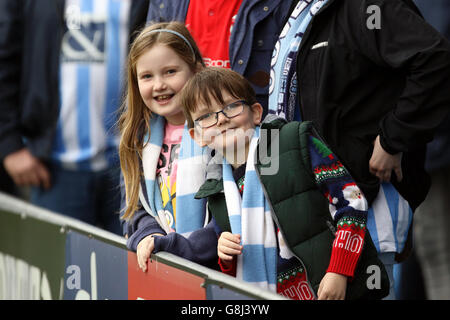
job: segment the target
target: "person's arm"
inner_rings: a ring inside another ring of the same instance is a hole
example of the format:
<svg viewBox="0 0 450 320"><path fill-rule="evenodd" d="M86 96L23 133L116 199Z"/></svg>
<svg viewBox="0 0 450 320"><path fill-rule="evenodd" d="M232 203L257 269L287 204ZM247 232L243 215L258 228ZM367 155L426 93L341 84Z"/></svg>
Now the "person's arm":
<svg viewBox="0 0 450 320"><path fill-rule="evenodd" d="M138 209L134 214L126 223L126 227L127 229L126 234L128 238L127 241L127 248L133 251L137 251L138 246L139 242L148 236L154 234L161 234L165 235L166 233L158 223L157 220L143 209Z"/></svg>
<svg viewBox="0 0 450 320"><path fill-rule="evenodd" d="M213 218L207 226L191 233L189 237L187 238L175 232L167 234L153 217L142 208L135 212L129 220L123 221L123 232L127 239L127 248L137 252L139 266L145 272L147 268L147 261L151 254L161 251L165 251L206 266L216 269L218 268L217 259L217 242L219 229ZM125 189L123 181L123 177L121 174L121 214L123 215L126 204L125 197Z"/></svg>
<svg viewBox="0 0 450 320"><path fill-rule="evenodd" d="M166 233L154 217L149 214L143 207L139 199L138 202L138 209L134 213L130 219L123 219L127 207L125 183L122 171L120 174L120 184L119 182L121 196L120 211L120 222L122 226L122 232L125 238L127 238L127 248L133 251L137 251L137 248L140 241L151 234L166 234ZM143 192L146 193L145 184L140 185L144 188Z"/></svg>
<svg viewBox="0 0 450 320"><path fill-rule="evenodd" d="M439 125L446 117L450 108L450 93L448 89L450 85L450 45L448 41L422 18L412 1L392 0L366 0L361 3L360 12L349 15L353 17L359 17L358 28L360 36L359 49L371 60L382 68L392 68L405 75L405 83L403 91L397 101L393 101L394 108L382 118L379 124L379 134L374 141L373 153L369 162L369 171L383 182L390 182L393 171L399 183L403 178L401 163L403 153L411 150L432 140L434 133ZM368 27L368 20L376 18L379 23L378 27Z"/></svg>
<svg viewBox="0 0 450 320"><path fill-rule="evenodd" d="M371 173L379 178L381 182L390 182L392 173L393 171L396 175L396 178L399 183L403 178L403 174L401 166L401 161L403 156L403 152L399 152L395 154L391 154L384 150L380 142L380 136L378 135L374 141L374 146L373 150L372 155L369 161L369 170Z"/></svg>
<svg viewBox="0 0 450 320"><path fill-rule="evenodd" d="M236 256L241 254L242 252L241 238L239 234L233 234L229 232L222 232L219 238L218 243L217 252L219 258L218 263L222 272L232 276L236 276L236 270L237 258Z"/></svg>
<svg viewBox="0 0 450 320"><path fill-rule="evenodd" d="M124 236L127 240L127 248L136 252L138 264L142 271L146 273L147 267L147 262L154 248L154 236L163 236L166 234L154 217L147 213L142 207L135 212L131 218L127 219L122 219L127 207L126 200L126 195L124 179L122 172L121 171L120 178L121 201L120 220Z"/></svg>
<svg viewBox="0 0 450 320"><path fill-rule="evenodd" d="M154 237L154 248L153 253L164 251L168 252L186 259L211 268L216 269L218 268L217 260L218 262L217 248L218 238L216 230L214 217L208 224L208 225L191 233L188 238L184 237L184 236L175 232L169 233L168 235L159 237Z"/></svg>
<svg viewBox="0 0 450 320"><path fill-rule="evenodd" d="M154 244L154 236L162 236L166 235L165 231L163 230L154 217L147 213L144 209L141 209L136 211L130 219L124 222L124 235L127 240L127 247L128 249L136 252L139 266L145 272L147 268L147 262L153 250Z"/></svg>
<svg viewBox="0 0 450 320"><path fill-rule="evenodd" d="M31 186L29 185L41 186L47 189L50 187L50 174L46 166L36 157L31 152L24 144L22 138L20 96L20 88L22 64L23 34L23 1L5 0L0 2L0 114L0 162L11 177L16 185L21 186Z"/></svg>
<svg viewBox="0 0 450 320"><path fill-rule="evenodd" d="M401 0L366 0L361 3L360 12L352 16L359 16L359 32L361 39L359 48L368 58L381 67L392 68L405 75L405 82L403 91L397 101L393 101L394 108L380 120L379 143L384 151L392 155L411 150L432 140L434 131L448 113L450 104L450 44L443 36L432 27L416 12L415 8ZM379 14L379 28L368 28L367 21L371 15ZM370 15L366 10L371 6L373 10Z"/></svg>
<svg viewBox="0 0 450 320"><path fill-rule="evenodd" d="M341 299L345 298L347 279L353 277L359 257L362 251L366 229L368 204L364 196L349 173L336 156L322 141L310 135L309 140L309 149L312 169L319 189L329 201L329 205L330 213L336 223L335 238L327 272L320 284L318 293L320 299ZM329 228L334 228L331 224Z"/></svg>
<svg viewBox="0 0 450 320"><path fill-rule="evenodd" d="M127 248L133 251L137 251L139 242L151 234L166 234L155 218L148 213L142 206L139 201L138 205L139 209L135 211L132 217L128 219L122 219L127 207L125 185L122 171L120 177L120 184L121 200L120 221L122 225L122 231L125 238L127 238Z"/></svg>

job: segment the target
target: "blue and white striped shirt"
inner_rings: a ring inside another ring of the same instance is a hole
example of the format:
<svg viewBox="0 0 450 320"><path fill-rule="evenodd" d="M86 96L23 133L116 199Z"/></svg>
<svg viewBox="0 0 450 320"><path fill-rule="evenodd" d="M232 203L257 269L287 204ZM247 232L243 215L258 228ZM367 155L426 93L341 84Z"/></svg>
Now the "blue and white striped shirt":
<svg viewBox="0 0 450 320"><path fill-rule="evenodd" d="M60 112L52 155L53 161L68 169L96 171L105 169L118 162L117 152L118 138L113 128L117 119L117 110L121 103L121 93L123 89L127 49L129 37L129 13L131 0L67 0L65 10L66 29L63 37L61 49L60 88Z"/></svg>

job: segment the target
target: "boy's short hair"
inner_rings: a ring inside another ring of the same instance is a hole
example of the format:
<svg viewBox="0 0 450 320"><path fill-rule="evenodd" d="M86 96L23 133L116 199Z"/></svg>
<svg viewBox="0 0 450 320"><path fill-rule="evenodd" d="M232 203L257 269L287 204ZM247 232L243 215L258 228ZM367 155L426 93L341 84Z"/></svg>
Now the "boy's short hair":
<svg viewBox="0 0 450 320"><path fill-rule="evenodd" d="M194 121L191 116L191 113L196 111L199 104L202 103L210 107L214 101L222 105L225 103L222 92L224 91L237 99L245 100L250 106L257 102L255 92L248 81L244 77L238 73L229 69L213 67L208 67L197 73L187 82L180 94L180 101L186 118L188 123L188 128L194 128Z"/></svg>

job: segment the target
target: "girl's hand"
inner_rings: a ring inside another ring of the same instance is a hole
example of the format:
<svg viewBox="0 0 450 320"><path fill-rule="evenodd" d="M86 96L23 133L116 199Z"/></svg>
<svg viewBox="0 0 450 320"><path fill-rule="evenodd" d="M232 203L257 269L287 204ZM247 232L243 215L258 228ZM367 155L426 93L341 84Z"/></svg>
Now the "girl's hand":
<svg viewBox="0 0 450 320"><path fill-rule="evenodd" d="M402 171L401 167L402 153L401 152L394 155L387 153L382 147L380 143L380 138L378 135L374 142L374 147L373 152L371 158L369 162L369 170L371 173L379 178L381 182L389 182L391 179L391 174L393 170L397 176L397 180L399 183L402 179Z"/></svg>
<svg viewBox="0 0 450 320"><path fill-rule="evenodd" d="M147 271L147 261L149 258L154 248L154 236L163 236L163 234L152 234L142 239L139 243L137 247L137 254L138 264L142 271L145 272Z"/></svg>
<svg viewBox="0 0 450 320"><path fill-rule="evenodd" d="M321 281L319 286L318 295L318 300L344 300L346 291L347 283L347 277L343 275L331 272L327 272Z"/></svg>
<svg viewBox="0 0 450 320"><path fill-rule="evenodd" d="M220 236L218 242L218 248L217 250L219 258L227 265L232 263L233 256L242 254L242 246L240 245L241 237L239 234L233 234L229 232L223 232Z"/></svg>

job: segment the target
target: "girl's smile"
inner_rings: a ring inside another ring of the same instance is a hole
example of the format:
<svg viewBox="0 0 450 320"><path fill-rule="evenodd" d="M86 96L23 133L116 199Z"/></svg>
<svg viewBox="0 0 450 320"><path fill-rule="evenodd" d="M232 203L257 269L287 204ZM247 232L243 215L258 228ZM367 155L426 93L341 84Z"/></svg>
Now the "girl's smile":
<svg viewBox="0 0 450 320"><path fill-rule="evenodd" d="M157 102L163 105L169 103L171 98L175 95L159 95L154 98Z"/></svg>

